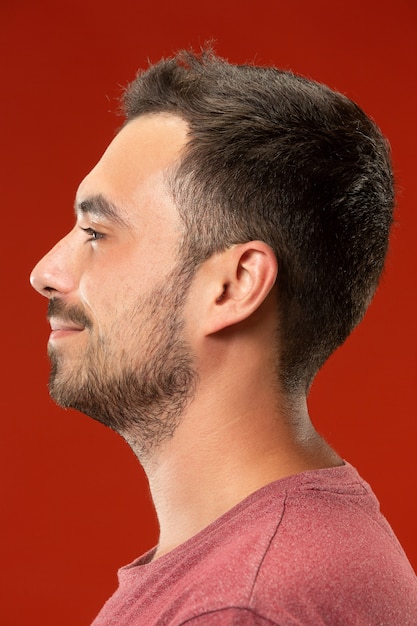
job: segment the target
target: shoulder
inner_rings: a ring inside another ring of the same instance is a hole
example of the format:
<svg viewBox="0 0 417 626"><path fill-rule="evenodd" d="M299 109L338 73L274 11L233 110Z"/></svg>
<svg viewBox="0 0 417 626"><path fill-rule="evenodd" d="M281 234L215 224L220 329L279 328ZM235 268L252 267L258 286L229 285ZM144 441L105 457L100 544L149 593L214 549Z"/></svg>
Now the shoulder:
<svg viewBox="0 0 417 626"><path fill-rule="evenodd" d="M284 608L305 624L331 623L336 624L364 623L371 624L413 624L417 619L417 579L395 535L379 509L379 503L370 488L350 465L318 472L306 472L296 490L288 486L281 521L258 569L252 590L251 605L258 610L262 607L272 607L272 612L264 611L264 615L276 617Z"/></svg>
<svg viewBox="0 0 417 626"><path fill-rule="evenodd" d="M304 473L267 486L249 498L218 526L198 571L204 578L203 589L198 583L194 588L196 595L203 594L196 606L205 607L206 611L199 619L214 625L221 614L222 623L261 624L320 624L379 623L385 620L387 624L407 623L407 614L417 621L417 581L409 563L385 518L381 515L378 502L371 490L350 465L343 467Z"/></svg>

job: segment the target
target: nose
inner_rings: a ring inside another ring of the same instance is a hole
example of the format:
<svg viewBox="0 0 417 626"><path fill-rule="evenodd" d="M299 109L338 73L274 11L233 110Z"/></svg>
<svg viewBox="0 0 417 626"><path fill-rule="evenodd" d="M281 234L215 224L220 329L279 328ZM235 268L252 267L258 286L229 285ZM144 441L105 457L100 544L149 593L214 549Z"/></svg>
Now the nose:
<svg viewBox="0 0 417 626"><path fill-rule="evenodd" d="M75 289L76 285L75 251L74 251L70 241L71 233L58 242L37 264L32 271L30 278L30 282L33 288L45 297L49 298L66 295Z"/></svg>

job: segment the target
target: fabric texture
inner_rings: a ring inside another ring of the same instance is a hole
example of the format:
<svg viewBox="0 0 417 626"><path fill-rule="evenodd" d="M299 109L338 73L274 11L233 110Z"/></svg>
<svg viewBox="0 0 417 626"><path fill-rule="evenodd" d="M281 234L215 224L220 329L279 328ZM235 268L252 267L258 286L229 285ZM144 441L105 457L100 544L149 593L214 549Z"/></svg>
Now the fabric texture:
<svg viewBox="0 0 417 626"><path fill-rule="evenodd" d="M154 549L119 571L119 587L93 622L93 626L183 626L228 625L253 626L417 626L417 579L396 537L380 511L378 501L367 484L350 464L338 467L305 472L276 481L258 490L188 541L153 562Z"/></svg>

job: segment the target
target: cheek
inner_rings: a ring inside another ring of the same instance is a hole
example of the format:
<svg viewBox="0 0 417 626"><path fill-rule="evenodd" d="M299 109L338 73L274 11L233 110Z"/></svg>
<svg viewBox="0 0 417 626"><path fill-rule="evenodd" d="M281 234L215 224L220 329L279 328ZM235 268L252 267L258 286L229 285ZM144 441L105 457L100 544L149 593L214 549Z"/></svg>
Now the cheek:
<svg viewBox="0 0 417 626"><path fill-rule="evenodd" d="M111 330L114 325L118 325L131 308L132 289L122 281L99 279L91 280L86 278L80 283L79 292L80 303L98 331L99 333Z"/></svg>

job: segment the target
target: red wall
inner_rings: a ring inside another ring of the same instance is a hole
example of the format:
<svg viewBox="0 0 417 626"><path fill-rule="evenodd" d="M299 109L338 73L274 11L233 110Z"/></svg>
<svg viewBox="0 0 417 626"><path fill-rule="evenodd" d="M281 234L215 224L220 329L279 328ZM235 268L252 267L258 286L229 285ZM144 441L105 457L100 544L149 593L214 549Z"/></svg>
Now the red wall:
<svg viewBox="0 0 417 626"><path fill-rule="evenodd" d="M69 626L88 624L116 584L115 569L154 543L157 531L145 478L127 446L113 434L81 414L56 408L47 395L46 384L49 369L45 351L48 329L45 319L46 304L28 285L28 273L39 257L71 226L74 189L107 144L120 122L114 114L119 88L132 78L137 68L177 49L215 38L218 52L236 63L249 60L280 65L323 81L356 99L379 123L391 140L399 190L397 219L386 274L366 320L342 349L328 363L315 384L310 405L316 424L343 456L352 461L372 484L386 513L416 569L417 565L416 443L417 425L414 397L417 384L416 211L417 189L415 166L417 95L417 10L414 0L351 0L348 4L331 0L238 0L201 0L117 3L100 0L3 0L0 7L1 83L2 266L4 286L1 313L3 357L1 412L3 426L1 442L2 514L1 623L7 626Z"/></svg>

